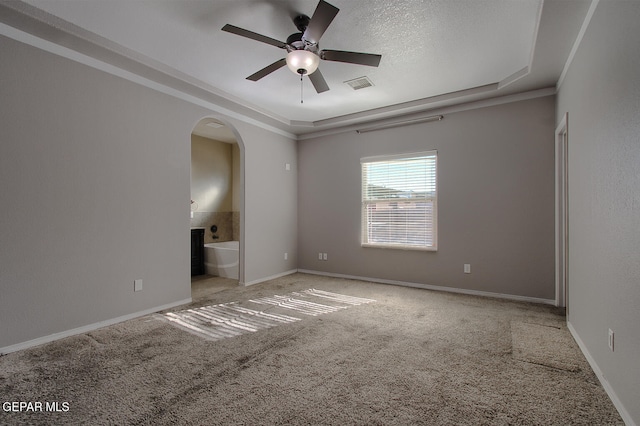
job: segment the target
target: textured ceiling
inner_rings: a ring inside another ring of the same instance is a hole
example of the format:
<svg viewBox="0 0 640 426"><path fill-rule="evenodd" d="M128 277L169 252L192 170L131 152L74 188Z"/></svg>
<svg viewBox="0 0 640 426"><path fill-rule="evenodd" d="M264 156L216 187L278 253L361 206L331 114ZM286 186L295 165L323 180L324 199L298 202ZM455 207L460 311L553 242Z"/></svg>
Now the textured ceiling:
<svg viewBox="0 0 640 426"><path fill-rule="evenodd" d="M379 68L321 60L320 69L331 90L318 95L306 76L302 84L302 105L300 78L285 67L254 83L244 78L283 57L286 52L273 46L221 31L224 24L231 24L283 41L296 30L291 17L301 13L312 16L318 0L91 0L27 0L28 4L59 19L51 25L94 42L97 38L111 41L110 49L137 60L151 59L165 70L176 70L176 75L187 76L196 85L218 94L234 103L269 118L295 133L365 118L382 110L388 113L430 108L432 100L454 92L460 93L447 98L454 102L473 89L487 97L516 91L548 87L557 81L590 2L583 0L491 0L330 0L340 11L320 41L321 48L382 54ZM343 82L366 75L375 86L355 91ZM524 77L509 86L516 76Z"/></svg>

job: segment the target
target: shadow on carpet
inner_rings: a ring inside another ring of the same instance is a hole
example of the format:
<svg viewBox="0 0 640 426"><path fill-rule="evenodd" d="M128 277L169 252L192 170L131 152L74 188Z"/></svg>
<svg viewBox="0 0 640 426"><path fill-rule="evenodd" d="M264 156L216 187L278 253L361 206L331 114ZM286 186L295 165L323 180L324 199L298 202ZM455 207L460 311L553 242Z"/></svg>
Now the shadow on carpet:
<svg viewBox="0 0 640 426"><path fill-rule="evenodd" d="M579 371L578 358L580 355L576 346L571 344L572 338L567 330L559 327L547 325L522 322L518 321L512 321L511 326L511 331L513 351L513 356L516 360L572 372Z"/></svg>

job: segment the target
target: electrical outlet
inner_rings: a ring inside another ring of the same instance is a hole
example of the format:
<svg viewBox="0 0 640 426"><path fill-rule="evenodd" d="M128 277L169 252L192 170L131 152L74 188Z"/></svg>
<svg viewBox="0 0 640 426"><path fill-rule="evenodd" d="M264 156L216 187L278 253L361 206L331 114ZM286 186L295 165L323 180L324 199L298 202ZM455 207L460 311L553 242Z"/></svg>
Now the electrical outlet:
<svg viewBox="0 0 640 426"><path fill-rule="evenodd" d="M318 253L318 260L323 260L323 253L319 252L321 253Z"/></svg>
<svg viewBox="0 0 640 426"><path fill-rule="evenodd" d="M141 279L137 279L135 280L134 281L134 292L142 291L143 287L143 280Z"/></svg>
<svg viewBox="0 0 640 426"><path fill-rule="evenodd" d="M284 255L284 260L288 260L288 253L285 252Z"/></svg>
<svg viewBox="0 0 640 426"><path fill-rule="evenodd" d="M327 253L323 253L323 260L326 261L328 260L328 256Z"/></svg>
<svg viewBox="0 0 640 426"><path fill-rule="evenodd" d="M471 265L469 264L464 264L464 273L469 274L471 273Z"/></svg>
<svg viewBox="0 0 640 426"><path fill-rule="evenodd" d="M614 333L610 328L608 331L608 346L609 348L613 353L614 349Z"/></svg>

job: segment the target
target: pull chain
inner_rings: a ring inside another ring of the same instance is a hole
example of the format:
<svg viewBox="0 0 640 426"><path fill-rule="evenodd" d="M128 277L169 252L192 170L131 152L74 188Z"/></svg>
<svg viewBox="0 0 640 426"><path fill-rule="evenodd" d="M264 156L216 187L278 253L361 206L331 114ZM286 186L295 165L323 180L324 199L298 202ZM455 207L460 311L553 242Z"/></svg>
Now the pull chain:
<svg viewBox="0 0 640 426"><path fill-rule="evenodd" d="M300 74L301 88L301 105L303 102L303 74Z"/></svg>

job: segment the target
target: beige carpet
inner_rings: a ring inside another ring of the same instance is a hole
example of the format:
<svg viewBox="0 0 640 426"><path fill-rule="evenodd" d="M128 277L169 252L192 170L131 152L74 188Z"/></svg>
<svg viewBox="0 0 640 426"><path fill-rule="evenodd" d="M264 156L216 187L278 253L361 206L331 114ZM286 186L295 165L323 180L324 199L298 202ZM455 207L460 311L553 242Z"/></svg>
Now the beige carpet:
<svg viewBox="0 0 640 426"><path fill-rule="evenodd" d="M0 393L3 401L57 402L68 410L48 411L0 412L0 424L133 424L254 425L258 424L475 425L624 424L565 327L564 318L552 307L354 281L296 274L247 288L227 286L208 293L200 287L198 300L193 304L0 357ZM190 326L170 320L170 313ZM195 324L207 331L187 330ZM276 321L287 316L296 320Z"/></svg>
<svg viewBox="0 0 640 426"><path fill-rule="evenodd" d="M511 326L512 338L513 355L517 360L570 371L578 371L580 367L578 360L575 354L576 350L571 341L572 338L568 330L564 327L556 325L534 324L517 321L513 321Z"/></svg>

